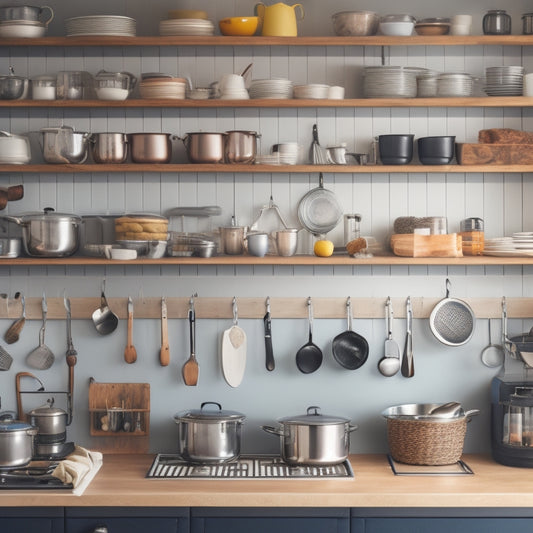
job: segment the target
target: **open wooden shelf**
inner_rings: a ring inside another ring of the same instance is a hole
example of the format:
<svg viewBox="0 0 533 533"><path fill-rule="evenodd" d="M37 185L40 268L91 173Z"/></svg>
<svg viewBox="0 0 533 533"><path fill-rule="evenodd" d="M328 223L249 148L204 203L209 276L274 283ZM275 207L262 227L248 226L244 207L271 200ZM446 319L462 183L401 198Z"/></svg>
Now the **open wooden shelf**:
<svg viewBox="0 0 533 533"><path fill-rule="evenodd" d="M0 107L14 108L18 107L29 108L39 107L56 108L200 108L353 108L357 107L370 108L437 107L528 107L533 106L533 97L513 96L494 97L490 96L478 96L480 97L428 98L357 98L337 100L321 99L262 99L230 100L212 99L202 100L180 99L129 99L121 101L95 100L0 100Z"/></svg>
<svg viewBox="0 0 533 533"><path fill-rule="evenodd" d="M137 164L133 163L115 164L43 164L14 165L0 164L0 173L33 173L70 174L93 173L122 173L141 172L178 173L244 173L248 174L267 173L271 174L282 173L301 174L320 173L361 173L365 174L382 173L524 173L533 172L533 165L424 165L420 164L400 165L272 165L226 164Z"/></svg>
<svg viewBox="0 0 533 533"><path fill-rule="evenodd" d="M58 47L81 46L256 46L433 46L470 45L507 45L512 46L533 45L533 35L479 35L457 36L448 35L440 36L421 36L415 35L402 37L378 35L373 36L345 37L333 36L268 37L258 36L244 37L222 36L140 36L130 37L108 36L82 36L76 37L54 36L38 38L6 38L0 39L0 46L43 46Z"/></svg>
<svg viewBox="0 0 533 533"><path fill-rule="evenodd" d="M324 258L311 255L297 255L290 257L284 257L275 255L262 257L246 256L233 256L223 255L210 258L182 257L166 257L159 259L112 260L112 259L77 256L62 258L35 258L25 257L0 259L0 266L43 266L62 265L69 266L152 265L159 265L238 266L242 265L255 266L273 265L298 266L325 266L346 265L350 266L375 265L393 266L402 265L427 265L464 266L517 265L533 265L533 257L522 256L510 257L476 256L468 256L457 258L415 258L392 256L376 256L368 258L355 258L345 254L335 254L330 257Z"/></svg>

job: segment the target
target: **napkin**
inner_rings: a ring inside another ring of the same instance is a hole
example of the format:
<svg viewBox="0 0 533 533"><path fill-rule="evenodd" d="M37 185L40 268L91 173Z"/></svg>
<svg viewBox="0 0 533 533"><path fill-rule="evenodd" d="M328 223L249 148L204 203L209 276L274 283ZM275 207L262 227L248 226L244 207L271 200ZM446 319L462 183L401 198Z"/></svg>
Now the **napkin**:
<svg viewBox="0 0 533 533"><path fill-rule="evenodd" d="M71 483L73 486L73 494L81 495L90 482L94 477L102 465L103 456L100 452L90 451L80 446L76 445L74 451L58 464L56 468L52 473L53 476L59 479L64 483Z"/></svg>

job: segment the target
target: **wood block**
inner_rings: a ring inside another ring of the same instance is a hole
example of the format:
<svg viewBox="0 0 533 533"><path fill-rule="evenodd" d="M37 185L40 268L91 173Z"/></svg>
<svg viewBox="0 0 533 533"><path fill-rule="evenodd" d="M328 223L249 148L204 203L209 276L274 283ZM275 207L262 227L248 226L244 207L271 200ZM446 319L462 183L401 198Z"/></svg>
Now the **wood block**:
<svg viewBox="0 0 533 533"><path fill-rule="evenodd" d="M514 164L521 165L529 165L533 164L533 145L513 144L456 143L456 156L457 160L460 165L494 164L504 165Z"/></svg>
<svg viewBox="0 0 533 533"><path fill-rule="evenodd" d="M395 234L391 236L391 247L395 255L406 257L462 257L462 239L460 235L453 233L452 234L434 235L404 234Z"/></svg>

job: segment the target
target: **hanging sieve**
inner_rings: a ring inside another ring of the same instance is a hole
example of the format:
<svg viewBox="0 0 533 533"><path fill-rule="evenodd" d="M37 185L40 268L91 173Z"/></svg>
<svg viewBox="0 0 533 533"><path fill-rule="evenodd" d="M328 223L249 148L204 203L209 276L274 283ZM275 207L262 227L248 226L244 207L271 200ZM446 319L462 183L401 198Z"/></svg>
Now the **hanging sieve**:
<svg viewBox="0 0 533 533"><path fill-rule="evenodd" d="M460 346L467 343L471 338L473 334L475 325L475 316L473 311L467 303L459 299L449 297L451 283L448 278L446 281L446 297L439 302L433 309L430 316L429 321L431 331L436 338L441 342L449 346Z"/></svg>

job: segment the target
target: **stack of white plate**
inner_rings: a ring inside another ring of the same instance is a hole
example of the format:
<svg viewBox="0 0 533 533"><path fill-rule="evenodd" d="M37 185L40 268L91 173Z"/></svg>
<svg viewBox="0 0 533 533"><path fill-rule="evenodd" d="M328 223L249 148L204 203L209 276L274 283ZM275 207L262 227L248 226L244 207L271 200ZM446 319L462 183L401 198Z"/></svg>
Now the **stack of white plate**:
<svg viewBox="0 0 533 533"><path fill-rule="evenodd" d="M508 256L533 256L533 232L521 232L517 233L514 233L512 237L505 237L489 239L486 239L484 245L484 255L505 257Z"/></svg>
<svg viewBox="0 0 533 533"><path fill-rule="evenodd" d="M159 27L159 34L162 36L188 36L199 35L203 36L214 35L214 25L210 20L198 19L168 19L160 22Z"/></svg>
<svg viewBox="0 0 533 533"><path fill-rule="evenodd" d="M262 79L254 80L251 82L249 90L250 98L255 99L289 99L293 97L293 84L290 80L282 78L275 78L271 79Z"/></svg>
<svg viewBox="0 0 533 533"><path fill-rule="evenodd" d="M438 79L439 73L432 73L425 74L417 77L417 97L436 97L437 95Z"/></svg>
<svg viewBox="0 0 533 533"><path fill-rule="evenodd" d="M281 163L279 153L275 153L273 154L261 155L257 155L255 160L255 164L274 165L280 165Z"/></svg>
<svg viewBox="0 0 533 533"><path fill-rule="evenodd" d="M141 81L139 85L139 90L141 98L150 99L158 98L181 99L185 99L187 83L184 78L174 78L162 77L160 78L148 78Z"/></svg>
<svg viewBox="0 0 533 533"><path fill-rule="evenodd" d="M484 90L488 96L522 96L524 68L521 66L501 66L499 67L492 67L486 68L486 82Z"/></svg>
<svg viewBox="0 0 533 533"><path fill-rule="evenodd" d="M533 253L533 232L518 232L513 234L512 238L515 249L519 250L528 251Z"/></svg>
<svg viewBox="0 0 533 533"><path fill-rule="evenodd" d="M123 16L101 15L95 15L93 16L84 16L69 18L65 20L66 32L67 36L90 36L94 35L117 36L136 36L136 21L132 18Z"/></svg>
<svg viewBox="0 0 533 533"><path fill-rule="evenodd" d="M306 85L299 85L294 87L294 98L301 99L324 99L328 98L329 94L329 85L319 84L310 84Z"/></svg>
<svg viewBox="0 0 533 533"><path fill-rule="evenodd" d="M372 67L365 67L364 72L363 88L364 96L368 98L412 98L417 96L417 77L427 72L427 70L413 67L393 66L374 66Z"/></svg>
<svg viewBox="0 0 533 533"><path fill-rule="evenodd" d="M441 73L437 79L437 97L467 97L472 96L474 87L474 79L469 73Z"/></svg>

